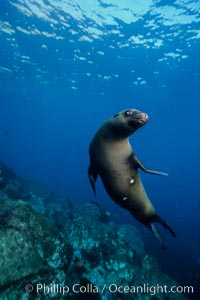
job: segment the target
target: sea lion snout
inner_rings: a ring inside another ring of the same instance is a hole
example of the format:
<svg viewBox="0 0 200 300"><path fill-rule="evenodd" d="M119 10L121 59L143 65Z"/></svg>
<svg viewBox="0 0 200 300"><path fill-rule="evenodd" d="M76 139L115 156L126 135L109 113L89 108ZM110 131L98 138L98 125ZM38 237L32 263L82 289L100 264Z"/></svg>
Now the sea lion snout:
<svg viewBox="0 0 200 300"><path fill-rule="evenodd" d="M127 118L128 115L129 121L128 119L128 124L129 126L134 128L138 128L142 126L147 122L149 118L147 114L143 112L136 110L127 110L125 113Z"/></svg>
<svg viewBox="0 0 200 300"><path fill-rule="evenodd" d="M149 118L147 114L142 112L138 112L136 116L135 117L135 118L139 123L143 125L144 124L148 121Z"/></svg>

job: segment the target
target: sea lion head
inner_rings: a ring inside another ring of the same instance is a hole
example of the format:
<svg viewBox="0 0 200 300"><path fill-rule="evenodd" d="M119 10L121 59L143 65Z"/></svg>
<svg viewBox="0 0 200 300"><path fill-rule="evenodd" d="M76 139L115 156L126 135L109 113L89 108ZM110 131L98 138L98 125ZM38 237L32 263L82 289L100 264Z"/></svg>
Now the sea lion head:
<svg viewBox="0 0 200 300"><path fill-rule="evenodd" d="M114 115L110 120L111 124L112 124L113 130L116 136L120 137L124 137L129 136L145 124L148 120L148 115L145 113L135 109L126 109Z"/></svg>

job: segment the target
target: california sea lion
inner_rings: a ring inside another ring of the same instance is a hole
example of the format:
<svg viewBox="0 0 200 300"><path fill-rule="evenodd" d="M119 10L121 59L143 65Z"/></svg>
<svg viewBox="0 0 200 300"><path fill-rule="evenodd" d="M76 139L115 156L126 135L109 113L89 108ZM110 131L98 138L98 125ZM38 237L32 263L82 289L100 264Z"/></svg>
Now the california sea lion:
<svg viewBox="0 0 200 300"><path fill-rule="evenodd" d="M90 160L90 165L88 171L89 179L95 194L96 194L95 183L99 174L107 192L114 201L122 207L127 210L139 221L149 228L160 242L164 249L164 242L159 232L153 223L158 222L175 237L175 232L170 227L156 212L145 191L138 172L138 168L139 168L148 173L160 175L168 175L164 173L151 170L144 166L134 153L129 141L129 136L146 123L148 119L148 115L135 109L127 109L116 114L105 122L99 129L93 138L89 148Z"/></svg>

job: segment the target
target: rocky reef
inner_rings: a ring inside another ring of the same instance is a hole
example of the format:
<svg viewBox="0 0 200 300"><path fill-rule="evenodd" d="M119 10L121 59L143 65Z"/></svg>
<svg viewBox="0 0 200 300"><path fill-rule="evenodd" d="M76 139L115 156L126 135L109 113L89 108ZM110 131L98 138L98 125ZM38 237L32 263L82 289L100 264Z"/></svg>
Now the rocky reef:
<svg viewBox="0 0 200 300"><path fill-rule="evenodd" d="M89 203L74 205L69 199L65 198L54 200L53 194L44 187L30 181L21 179L11 170L0 162L0 299L11 300L19 299L23 300L64 299L94 299L105 300L120 299L124 300L135 299L186 299L182 294L166 293L174 286L179 286L176 282L168 276L162 273L155 259L145 252L142 240L136 228L130 224L118 225L113 221L110 213L102 209L95 203Z"/></svg>

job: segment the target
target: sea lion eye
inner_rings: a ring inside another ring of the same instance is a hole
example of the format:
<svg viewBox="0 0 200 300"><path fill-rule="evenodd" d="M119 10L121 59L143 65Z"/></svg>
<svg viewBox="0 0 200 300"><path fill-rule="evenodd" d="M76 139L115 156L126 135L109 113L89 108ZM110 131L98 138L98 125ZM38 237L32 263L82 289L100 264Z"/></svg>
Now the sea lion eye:
<svg viewBox="0 0 200 300"><path fill-rule="evenodd" d="M127 110L125 113L126 116L128 116L132 114L134 112L130 110Z"/></svg>

